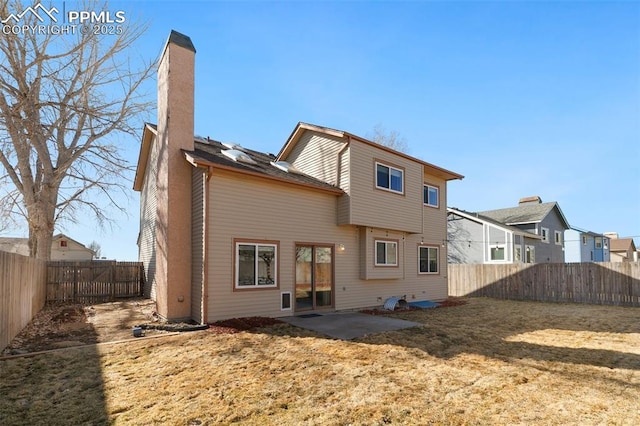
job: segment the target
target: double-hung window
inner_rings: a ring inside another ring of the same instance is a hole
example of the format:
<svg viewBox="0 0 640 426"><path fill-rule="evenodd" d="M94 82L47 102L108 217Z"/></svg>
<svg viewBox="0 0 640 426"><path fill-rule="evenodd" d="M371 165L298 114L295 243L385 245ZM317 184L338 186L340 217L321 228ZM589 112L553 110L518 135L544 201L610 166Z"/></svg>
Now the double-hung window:
<svg viewBox="0 0 640 426"><path fill-rule="evenodd" d="M376 187L401 194L404 193L404 170L376 162Z"/></svg>
<svg viewBox="0 0 640 426"><path fill-rule="evenodd" d="M555 244L558 245L562 245L562 239L563 233L559 231L554 231L554 236Z"/></svg>
<svg viewBox="0 0 640 426"><path fill-rule="evenodd" d="M423 188L423 201L424 205L438 208L439 204L439 189L440 188L425 184Z"/></svg>
<svg viewBox="0 0 640 426"><path fill-rule="evenodd" d="M437 247L425 246L419 246L419 254L418 258L419 262L419 274L437 274L439 270L439 250Z"/></svg>
<svg viewBox="0 0 640 426"><path fill-rule="evenodd" d="M389 241L375 240L375 266L398 266L397 258L398 260L398 243L395 241Z"/></svg>
<svg viewBox="0 0 640 426"><path fill-rule="evenodd" d="M546 243L550 242L549 241L549 230L550 229L542 227L541 230L542 241Z"/></svg>
<svg viewBox="0 0 640 426"><path fill-rule="evenodd" d="M277 244L273 243L236 242L235 247L235 288L241 289L252 288L256 288L277 287Z"/></svg>

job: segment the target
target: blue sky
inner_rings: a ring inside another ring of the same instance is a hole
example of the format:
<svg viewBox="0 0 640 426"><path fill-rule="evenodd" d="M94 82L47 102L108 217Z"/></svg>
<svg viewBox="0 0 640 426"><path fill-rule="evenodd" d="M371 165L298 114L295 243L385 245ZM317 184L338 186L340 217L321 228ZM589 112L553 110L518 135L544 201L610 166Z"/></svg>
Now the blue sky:
<svg viewBox="0 0 640 426"><path fill-rule="evenodd" d="M145 20L151 25L131 57L156 58L172 28L191 37L196 49L196 134L276 153L299 120L367 136L377 124L400 133L408 142L409 154L466 176L449 184L448 205L475 211L515 206L520 197L539 195L543 201L557 201L571 225L598 232L617 231L622 236L640 236L640 2L177 2L157 1L111 2L108 8L125 10L128 18ZM96 239L107 257L128 260L137 259L139 194L132 192L129 217L117 216L117 226L100 232L92 223L62 231L86 244ZM123 140L124 153L133 164L138 156L139 139ZM149 85L150 96L155 97L155 82ZM155 122L155 110L143 119Z"/></svg>

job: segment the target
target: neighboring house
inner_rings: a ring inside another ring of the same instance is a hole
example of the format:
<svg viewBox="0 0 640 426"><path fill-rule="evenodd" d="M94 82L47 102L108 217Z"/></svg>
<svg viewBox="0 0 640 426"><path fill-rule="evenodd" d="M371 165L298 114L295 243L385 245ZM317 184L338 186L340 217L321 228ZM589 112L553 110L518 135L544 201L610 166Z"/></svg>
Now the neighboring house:
<svg viewBox="0 0 640 426"><path fill-rule="evenodd" d="M535 263L535 248L540 241L541 237L513 226L506 225L480 214L468 212L453 208L448 208L448 251L449 263L480 263L493 264L516 263Z"/></svg>
<svg viewBox="0 0 640 426"><path fill-rule="evenodd" d="M66 261L85 260L92 260L95 254L94 251L86 247L78 241L74 240L63 234L57 234L53 236L51 250L51 256L50 260L62 260ZM0 251L4 251L19 254L25 256L29 256L28 238L20 238L0 237Z"/></svg>
<svg viewBox="0 0 640 426"><path fill-rule="evenodd" d="M610 262L627 262L638 261L638 253L633 238L619 238L618 233L610 232L604 234L610 238Z"/></svg>
<svg viewBox="0 0 640 426"><path fill-rule="evenodd" d="M149 285L146 291L157 303L158 314L169 320L191 319L204 323L226 318L248 316L289 316L305 312L343 310L380 305L390 296L437 300L447 298L446 210L447 182L463 176L343 131L299 122L277 156L194 136L194 64L195 50L189 38L173 31L164 49L158 68L158 125L145 125L133 189L141 192L141 221L138 241L140 259L144 264Z"/></svg>
<svg viewBox="0 0 640 426"><path fill-rule="evenodd" d="M563 232L570 227L557 202L542 203L540 197L535 196L521 199L516 207L472 213L457 209L450 209L448 224L449 239L457 258L451 255L450 262L455 263L542 263L548 262L564 263L564 243Z"/></svg>
<svg viewBox="0 0 640 426"><path fill-rule="evenodd" d="M610 262L609 242L609 238L604 235L580 229L575 227L572 227L564 232L565 242L565 262L569 263L594 262Z"/></svg>

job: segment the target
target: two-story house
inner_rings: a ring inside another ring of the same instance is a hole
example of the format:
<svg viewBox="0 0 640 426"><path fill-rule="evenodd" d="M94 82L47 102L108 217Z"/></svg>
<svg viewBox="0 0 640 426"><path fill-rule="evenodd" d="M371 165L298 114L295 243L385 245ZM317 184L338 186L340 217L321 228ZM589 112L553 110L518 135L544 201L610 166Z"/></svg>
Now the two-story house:
<svg viewBox="0 0 640 426"><path fill-rule="evenodd" d="M539 196L520 198L518 206L508 208L472 213L457 209L448 209L448 227L450 252L449 263L542 263L549 262L564 263L564 231L570 227L557 202L543 203Z"/></svg>
<svg viewBox="0 0 640 426"><path fill-rule="evenodd" d="M448 208L448 263L474 264L478 263L491 264L520 263L535 263L535 249L542 237L533 233L522 230L514 226L506 225L483 215L453 208Z"/></svg>
<svg viewBox="0 0 640 426"><path fill-rule="evenodd" d="M609 242L609 238L604 235L574 227L572 227L564 232L565 242L565 262L569 263L592 262L610 262Z"/></svg>
<svg viewBox="0 0 640 426"><path fill-rule="evenodd" d="M145 125L134 185L141 194L139 253L147 274L147 293L157 301L158 314L170 320L192 319L203 323L226 318L253 315L279 317L306 312L351 309L379 305L390 296L419 300L439 300L447 297L446 255L446 182L463 176L347 132L299 122L276 156L230 144L194 136L194 68L195 50L189 38L173 31L164 49L158 69L158 125Z"/></svg>

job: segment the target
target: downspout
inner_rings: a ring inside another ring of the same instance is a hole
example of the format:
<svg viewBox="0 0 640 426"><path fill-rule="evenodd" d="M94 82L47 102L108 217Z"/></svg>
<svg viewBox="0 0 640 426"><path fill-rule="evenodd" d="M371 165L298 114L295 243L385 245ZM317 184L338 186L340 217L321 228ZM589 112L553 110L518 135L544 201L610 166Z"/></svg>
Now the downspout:
<svg viewBox="0 0 640 426"><path fill-rule="evenodd" d="M203 214L204 236L203 248L204 254L203 259L203 280L202 287L203 291L202 300L202 324L208 324L208 305L209 283L208 275L209 263L209 252L208 248L209 234L208 212L210 191L210 182L213 172L213 167L208 165L206 172L205 189L205 193L203 197Z"/></svg>

